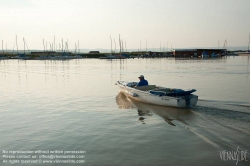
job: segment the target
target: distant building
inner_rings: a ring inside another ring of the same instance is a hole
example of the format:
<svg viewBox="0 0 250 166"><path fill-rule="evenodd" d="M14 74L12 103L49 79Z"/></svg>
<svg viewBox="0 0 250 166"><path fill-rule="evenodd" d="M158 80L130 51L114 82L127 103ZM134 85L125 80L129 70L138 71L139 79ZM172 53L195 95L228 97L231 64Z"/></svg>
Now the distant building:
<svg viewBox="0 0 250 166"><path fill-rule="evenodd" d="M209 55L214 54L225 55L225 54L227 50L225 49L177 49L173 50L173 55L176 57L189 57L193 56L194 57L201 56L203 52L205 52Z"/></svg>
<svg viewBox="0 0 250 166"><path fill-rule="evenodd" d="M97 51L90 51L89 54L99 54L101 52Z"/></svg>

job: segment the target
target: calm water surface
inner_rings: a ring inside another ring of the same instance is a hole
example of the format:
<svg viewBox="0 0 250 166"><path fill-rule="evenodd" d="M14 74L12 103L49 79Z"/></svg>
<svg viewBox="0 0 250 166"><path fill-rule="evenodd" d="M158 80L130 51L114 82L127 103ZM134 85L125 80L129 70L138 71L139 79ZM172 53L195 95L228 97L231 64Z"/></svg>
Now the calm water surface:
<svg viewBox="0 0 250 166"><path fill-rule="evenodd" d="M0 60L0 151L7 150L85 150L85 164L70 164L73 165L200 165L236 165L236 161L223 161L220 157L220 151L244 150L248 150L247 161L239 161L237 165L249 165L250 137L250 64L249 56L243 57L225 57L217 59L144 59L111 60L86 59L63 61ZM116 80L138 81L137 77L142 74L152 84L174 88L195 88L199 97L198 105L194 108L184 109L171 108L151 105L129 100L119 93L119 89L115 84ZM43 164L49 166L58 164ZM1 159L1 165L12 165L4 164Z"/></svg>

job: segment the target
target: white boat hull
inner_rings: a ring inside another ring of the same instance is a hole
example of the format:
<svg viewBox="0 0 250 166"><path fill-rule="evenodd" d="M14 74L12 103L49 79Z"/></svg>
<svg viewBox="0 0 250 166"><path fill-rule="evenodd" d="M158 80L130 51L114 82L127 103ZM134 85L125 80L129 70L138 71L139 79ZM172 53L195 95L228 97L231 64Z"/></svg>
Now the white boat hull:
<svg viewBox="0 0 250 166"><path fill-rule="evenodd" d="M120 88L120 92L124 94L126 97L142 102L152 104L164 106L176 107L183 108L190 106L194 106L196 105L198 100L198 96L190 94L189 96L188 94L188 102L186 97L181 96L176 97L168 96L161 96L149 93L149 91L143 91L121 84L118 82L117 84Z"/></svg>

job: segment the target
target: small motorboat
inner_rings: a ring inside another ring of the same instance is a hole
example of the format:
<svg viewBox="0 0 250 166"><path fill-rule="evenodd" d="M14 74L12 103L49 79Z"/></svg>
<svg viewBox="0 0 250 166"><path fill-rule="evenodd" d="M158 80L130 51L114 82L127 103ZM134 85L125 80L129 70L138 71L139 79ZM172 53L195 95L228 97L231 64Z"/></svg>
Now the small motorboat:
<svg viewBox="0 0 250 166"><path fill-rule="evenodd" d="M198 96L191 94L197 90L193 89L185 90L181 89L169 88L153 85L144 86L136 87L137 83L135 82L117 81L117 84L120 88L120 92L122 93L129 98L146 103L158 105L176 107L183 108L188 107L192 107L196 105L198 101Z"/></svg>

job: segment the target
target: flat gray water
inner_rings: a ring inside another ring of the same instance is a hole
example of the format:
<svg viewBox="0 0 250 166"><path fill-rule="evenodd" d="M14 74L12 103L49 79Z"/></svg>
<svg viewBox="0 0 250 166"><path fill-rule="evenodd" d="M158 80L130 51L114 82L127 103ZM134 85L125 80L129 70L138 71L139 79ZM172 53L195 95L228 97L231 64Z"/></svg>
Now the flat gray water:
<svg viewBox="0 0 250 166"><path fill-rule="evenodd" d="M47 165L162 165L236 165L236 162L231 160L225 161L220 157L221 151L248 150L247 161L239 161L237 165L249 165L250 134L250 65L249 55L244 57L225 57L217 59L137 59L115 60L84 59L64 61L0 60L0 136L1 165L12 165L4 162L4 151L28 150L32 151L43 150L59 150L66 151L79 150L86 151L84 160L85 164L43 164ZM116 80L133 81L138 81L137 77L142 74L152 84L174 88L195 88L199 97L198 105L194 108L182 109L156 106L129 100L119 93L119 89L115 84Z"/></svg>

